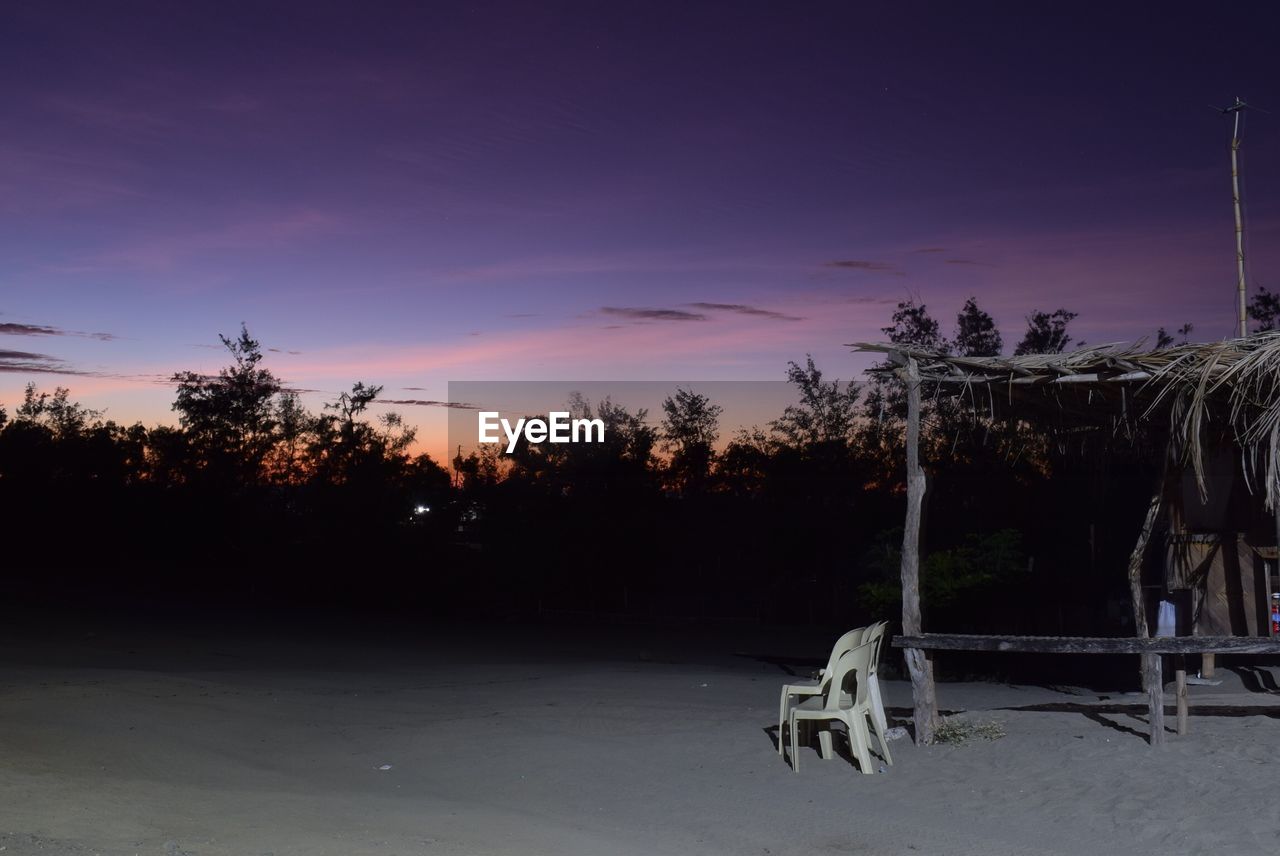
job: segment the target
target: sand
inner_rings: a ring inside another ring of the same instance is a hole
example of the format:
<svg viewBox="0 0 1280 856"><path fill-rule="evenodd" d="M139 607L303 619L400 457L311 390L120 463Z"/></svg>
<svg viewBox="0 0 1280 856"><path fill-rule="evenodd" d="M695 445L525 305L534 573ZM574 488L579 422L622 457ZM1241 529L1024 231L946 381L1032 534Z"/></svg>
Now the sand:
<svg viewBox="0 0 1280 856"><path fill-rule="evenodd" d="M0 640L0 849L10 854L151 854L158 856L377 854L1022 854L1271 853L1280 849L1280 806L1271 786L1280 746L1280 698L1264 686L1251 693L1231 671L1221 687L1193 687L1192 732L1157 752L1147 746L1140 697L981 683L945 683L938 689L942 706L1004 727L1004 738L928 748L895 741L895 766L864 777L843 757L825 761L807 748L798 774L777 755L771 731L787 662L824 656L814 634L581 628L556 631L455 627L386 635L169 624L109 629L80 622L75 630L8 627ZM911 696L905 683L885 681L886 701L904 715ZM1069 705L1066 711L1016 710L1037 705Z"/></svg>

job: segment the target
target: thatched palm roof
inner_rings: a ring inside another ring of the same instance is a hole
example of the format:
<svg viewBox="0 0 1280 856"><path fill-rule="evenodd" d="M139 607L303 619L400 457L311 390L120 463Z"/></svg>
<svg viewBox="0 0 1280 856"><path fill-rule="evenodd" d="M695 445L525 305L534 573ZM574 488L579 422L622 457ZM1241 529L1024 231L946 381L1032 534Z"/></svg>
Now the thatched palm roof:
<svg viewBox="0 0 1280 856"><path fill-rule="evenodd" d="M1229 439L1242 450L1245 473L1254 488L1263 483L1268 506L1276 508L1280 496L1280 331L1214 343L1186 344L1158 350L1143 350L1141 345L1108 345L1081 349L1070 353L990 357L963 357L890 344L853 344L855 351L885 353L887 362L868 370L881 375L898 373L910 358L916 361L923 384L967 398L976 412L1012 408L1031 419L1042 420L1050 412L1056 424L1139 427L1167 433L1171 452L1193 469L1204 492L1203 448Z"/></svg>

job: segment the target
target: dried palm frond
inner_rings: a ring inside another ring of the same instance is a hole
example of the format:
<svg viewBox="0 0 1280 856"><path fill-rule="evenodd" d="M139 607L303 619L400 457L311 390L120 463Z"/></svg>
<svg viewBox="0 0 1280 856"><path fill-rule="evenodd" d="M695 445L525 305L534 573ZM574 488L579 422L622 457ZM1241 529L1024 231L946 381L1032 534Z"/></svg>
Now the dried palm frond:
<svg viewBox="0 0 1280 856"><path fill-rule="evenodd" d="M1202 497L1207 493L1204 463L1206 447L1232 441L1239 449L1250 489L1264 494L1268 508L1280 506L1280 333L1276 331L1213 343L1190 343L1158 350L1144 350L1141 343L1091 346L1069 353L990 357L964 357L888 344L853 343L854 350L887 354L887 362L868 371L888 375L914 358L923 383L959 389L968 400L994 415L997 402L1057 434L1090 426L1105 429L1115 437L1132 436L1139 428L1167 434L1170 454L1194 472ZM980 399L975 390L984 385L989 393Z"/></svg>

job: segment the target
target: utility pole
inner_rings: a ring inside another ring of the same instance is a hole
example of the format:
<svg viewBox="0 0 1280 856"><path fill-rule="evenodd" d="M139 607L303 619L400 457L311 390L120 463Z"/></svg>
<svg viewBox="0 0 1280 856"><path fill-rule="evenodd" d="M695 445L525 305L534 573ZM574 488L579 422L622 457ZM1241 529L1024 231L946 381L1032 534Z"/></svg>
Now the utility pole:
<svg viewBox="0 0 1280 856"><path fill-rule="evenodd" d="M1245 274L1245 259L1243 243L1243 225L1240 195L1238 152L1241 142L1240 130L1241 114L1250 107L1238 95L1234 104L1220 111L1225 114L1233 114L1233 130L1231 148L1231 172L1234 210L1237 265L1238 318L1239 324L1238 334L1242 338L1248 336L1247 317L1247 290Z"/></svg>

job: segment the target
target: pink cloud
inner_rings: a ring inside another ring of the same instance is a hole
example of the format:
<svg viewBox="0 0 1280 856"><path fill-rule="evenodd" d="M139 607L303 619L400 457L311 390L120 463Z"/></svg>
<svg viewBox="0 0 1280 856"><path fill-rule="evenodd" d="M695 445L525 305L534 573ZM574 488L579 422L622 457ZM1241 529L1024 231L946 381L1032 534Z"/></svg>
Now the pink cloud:
<svg viewBox="0 0 1280 856"><path fill-rule="evenodd" d="M794 359L820 347L836 349L860 332L865 336L886 322L887 306L881 302L851 301L839 296L810 293L773 303L770 307L802 319L782 325L771 319L735 314L720 315L690 331L688 324L664 323L629 325L577 323L558 327L487 334L439 344L406 347L379 345L313 351L289 364L290 377L309 384L318 379L336 377L362 378L381 383L393 377L413 377L415 381L486 377L496 379L524 376L625 378L662 376L660 372L705 377L714 372L739 377L732 369L751 362L772 360L779 375L786 364L775 360L779 353Z"/></svg>

